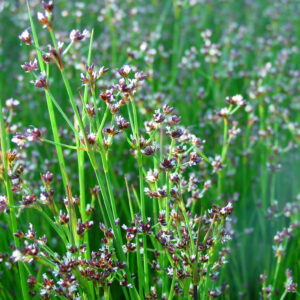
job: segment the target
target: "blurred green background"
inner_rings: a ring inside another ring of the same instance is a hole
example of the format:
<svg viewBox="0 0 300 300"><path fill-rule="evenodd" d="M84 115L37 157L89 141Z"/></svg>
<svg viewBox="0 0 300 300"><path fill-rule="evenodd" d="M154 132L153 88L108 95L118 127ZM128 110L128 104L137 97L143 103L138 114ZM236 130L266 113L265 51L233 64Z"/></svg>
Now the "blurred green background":
<svg viewBox="0 0 300 300"><path fill-rule="evenodd" d="M271 128L277 133L272 137L259 142L259 126L254 125L249 133L244 130L230 150L230 170L226 176L225 199L239 193L239 199L236 204L234 216L236 220L236 237L231 243L232 253L226 272L222 273L222 279L230 284L230 299L257 299L260 288L259 275L263 273L272 273L275 269L272 242L274 234L290 223L283 215L283 207L288 202L294 201L300 192L299 175L300 165L298 148L292 145L293 150L286 152L282 151L294 138L281 119L286 110L290 120L298 124L300 120L299 75L291 76L291 72L299 69L300 1L237 0L211 1L200 0L180 1L163 0L67 1L55 1L54 29L58 38L67 44L71 29L94 29L93 64L106 66L113 70L125 64L129 64L151 75L146 87L138 96L140 111L146 118L162 103L168 102L177 108L184 124L206 141L205 152L212 156L221 148L222 126L212 118L213 112L223 107L226 96L242 94L253 107L254 113L260 119L259 102L264 104L264 128ZM14 121L21 127L48 127L48 115L43 94L32 87L31 76L23 72L20 65L34 55L31 48L21 45L18 35L29 26L25 1L0 1L0 96L2 101L11 97L20 100L21 104ZM73 86L80 89L80 72L84 69L89 43L85 41L71 51L65 59ZM27 176L28 181L37 181L40 173L53 158L54 149L38 146L30 150L29 164L34 160L34 167ZM280 281L285 282L284 268L292 268L295 278L299 278L299 231L289 247L288 254L280 270ZM200 33L207 29L212 30L211 42L219 45L221 53L215 64L207 62L202 52L204 42ZM251 98L251 86L269 61L276 71L263 80L264 89L260 98ZM260 224L260 214L259 203L264 197L278 201L277 218L264 218L264 224ZM132 160L124 158L124 148L121 140L114 154L116 163L115 168L125 173L131 172ZM68 112L68 104L65 90L59 80L55 80L56 85L51 88L64 109ZM266 154L265 162L273 163L271 157L283 166L279 171L267 169L262 163L262 151ZM42 47L46 49L50 41L45 31L38 25L38 33ZM216 200L213 192L206 196L204 206L208 207ZM241 113L238 118L241 127L246 129L247 115ZM40 11L40 1L29 1L33 12ZM72 169L73 155L68 153L70 173L76 178L76 171ZM109 83L112 75L108 75L102 83L104 89ZM87 177L87 184L92 187L95 179ZM53 67L50 72L54 78L59 78ZM278 111L277 115L272 113L271 104ZM64 121L59 118L59 123L64 130ZM279 154L274 149L274 145L279 147ZM121 202L123 190L119 189ZM250 151L248 157L244 151ZM40 222L32 216L36 223Z"/></svg>

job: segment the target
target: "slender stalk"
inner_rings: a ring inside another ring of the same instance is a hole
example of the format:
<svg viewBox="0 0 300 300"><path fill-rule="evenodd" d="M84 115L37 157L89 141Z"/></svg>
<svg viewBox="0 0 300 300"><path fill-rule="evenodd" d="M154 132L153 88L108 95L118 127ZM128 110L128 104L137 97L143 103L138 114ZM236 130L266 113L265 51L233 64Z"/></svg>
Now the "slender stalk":
<svg viewBox="0 0 300 300"><path fill-rule="evenodd" d="M226 118L224 118L224 122L223 137L223 143L221 155L221 162L223 163L225 162L228 146L228 119ZM224 173L223 175L223 170L220 170L218 173L218 194L220 198L223 191L222 190L223 183L223 179Z"/></svg>
<svg viewBox="0 0 300 300"><path fill-rule="evenodd" d="M71 130L72 130L76 137L78 137L78 133L75 128L71 121L69 119L64 112L58 103L55 98L50 92L48 89L48 93L53 103L62 116L69 126Z"/></svg>
<svg viewBox="0 0 300 300"><path fill-rule="evenodd" d="M171 80L171 84L172 90L174 90L174 86L177 76L179 50L180 30L180 9L178 6L177 0L173 0L174 21L173 36L172 55L172 65Z"/></svg>
<svg viewBox="0 0 300 300"><path fill-rule="evenodd" d="M110 291L109 287L105 286L107 287L104 287L104 298L105 300L109 300L110 298L110 292L108 291Z"/></svg>
<svg viewBox="0 0 300 300"><path fill-rule="evenodd" d="M138 120L137 116L137 112L134 100L131 96L131 102L130 100L132 106L134 126L135 132L134 131L136 141L137 149L137 153L139 177L140 201L141 203L141 213L143 222L146 222L146 209L145 204L144 189L143 164L142 155L140 147L139 128ZM145 235L143 235L142 239L143 243L144 253L144 262L145 284L145 289L146 297L149 293L149 275L147 253L147 240Z"/></svg>
<svg viewBox="0 0 300 300"><path fill-rule="evenodd" d="M111 53L112 65L113 67L117 66L117 50L118 46L117 43L116 28L113 23L112 20L112 11L108 0L105 0L105 4L107 12L108 23L111 39Z"/></svg>
<svg viewBox="0 0 300 300"><path fill-rule="evenodd" d="M85 171L84 167L85 159L85 153L82 151L77 151L77 160L78 168L79 180L80 202L80 212L83 223L87 221L86 208L86 199L85 176ZM85 259L89 259L90 257L90 249L88 232L85 232L84 237L84 241L86 245ZM90 43L89 48L87 63L89 66L91 63L92 48L93 38L93 34L94 32L92 31L90 39ZM88 86L85 86L84 93L83 105L87 104L88 92ZM80 140L76 135L76 143L78 148L79 148L81 144ZM92 291L92 296L94 296L93 290L90 287L90 291ZM84 113L85 111L83 109L83 121L84 119Z"/></svg>
<svg viewBox="0 0 300 300"><path fill-rule="evenodd" d="M279 300L284 300L287 294L287 293L286 289L283 294L281 296Z"/></svg>
<svg viewBox="0 0 300 300"><path fill-rule="evenodd" d="M67 185L69 181L67 175L64 157L59 136L59 134L56 120L50 92L48 91L50 90L45 90L45 94L47 105L51 126L53 137L56 144L56 146L55 144L59 164L62 176L62 178L66 194L67 194ZM40 49L39 43L35 27L34 22L33 22L28 1L27 2L28 14L32 31L34 44L37 49L37 53L38 61L40 69L42 72L46 72L46 71L42 56Z"/></svg>
<svg viewBox="0 0 300 300"><path fill-rule="evenodd" d="M226 118L224 118L224 124L223 137L223 141L222 154L221 156L222 162L224 162L226 157L228 146L228 119Z"/></svg>
<svg viewBox="0 0 300 300"><path fill-rule="evenodd" d="M75 150L81 150L81 152L85 151L85 149L83 148L79 148L75 146L67 145L68 144L57 143L53 141L46 139L42 138L44 139L41 139L41 143L42 142L48 143L54 145L58 145L62 147L64 147L68 149Z"/></svg>
<svg viewBox="0 0 300 300"><path fill-rule="evenodd" d="M169 218L170 213L169 200L171 198L170 193L170 171L166 172L166 176L167 194L165 207L166 213L166 219L168 220L168 227L170 226L170 222L169 221L172 221ZM172 138L171 143L169 150L168 159L171 159L174 146L175 146L175 139Z"/></svg>
<svg viewBox="0 0 300 300"><path fill-rule="evenodd" d="M142 262L140 255L138 237L136 237L137 250L136 261L137 259L138 276L139 290L139 294L142 295L143 293L143 267L141 263L141 260ZM132 201L129 188L128 183L126 176L125 177L125 181L127 193L127 197L128 197L130 211L131 219L134 220L134 214L132 205Z"/></svg>
<svg viewBox="0 0 300 300"><path fill-rule="evenodd" d="M71 189L66 169L66 165L63 153L57 124L53 106L51 95L49 87L45 90L45 94L50 121L52 131L56 149L59 164L63 183L64 184L65 194L70 196L70 191ZM49 67L47 64L47 71L46 69L43 60L39 45L39 43L34 23L32 18L28 1L27 2L28 13L32 31L34 43L37 49L37 54L39 66L41 71L46 73L47 77L49 77ZM76 219L76 213L70 211L71 206L70 203L67 207L68 212L70 216L74 216L75 218L70 222L71 226L70 228L71 236L76 237L76 229L75 225L77 221ZM71 201L70 197L68 196L68 201Z"/></svg>
<svg viewBox="0 0 300 300"><path fill-rule="evenodd" d="M176 277L175 275L176 273L174 269L174 273L172 278L171 287L170 287L168 300L172 300L174 297L174 289Z"/></svg>

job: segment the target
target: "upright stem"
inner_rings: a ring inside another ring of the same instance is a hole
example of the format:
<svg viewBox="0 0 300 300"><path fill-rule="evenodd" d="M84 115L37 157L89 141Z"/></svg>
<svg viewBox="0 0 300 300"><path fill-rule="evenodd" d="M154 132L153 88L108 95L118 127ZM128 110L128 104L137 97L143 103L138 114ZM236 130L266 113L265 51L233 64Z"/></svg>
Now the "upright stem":
<svg viewBox="0 0 300 300"><path fill-rule="evenodd" d="M77 159L78 165L79 179L80 201L80 212L82 220L82 222L86 222L87 220L86 209L86 197L85 176L85 171L84 167L85 159L85 155L84 151L78 151L77 149ZM90 257L90 249L88 231L84 233L84 241L86 245L85 259L89 259ZM90 65L91 61L92 48L93 36L93 31L92 31L90 39L89 53L88 54L87 64ZM83 105L87 104L88 96L88 86L85 86L84 93L83 101ZM80 147L81 143L80 139L76 136L76 143L77 147ZM85 110L83 110L83 120L85 120L84 116Z"/></svg>
<svg viewBox="0 0 300 300"><path fill-rule="evenodd" d="M224 124L223 139L222 156L221 155L222 161L223 162L224 162L226 157L228 146L228 119L226 118L224 118Z"/></svg>
<svg viewBox="0 0 300 300"><path fill-rule="evenodd" d="M282 258L278 257L276 262L276 266L274 275L273 284L274 289L276 289L277 278L278 276L280 267L281 259Z"/></svg>
<svg viewBox="0 0 300 300"><path fill-rule="evenodd" d="M287 293L286 289L282 295L279 300L284 300L285 296L286 298Z"/></svg>
<svg viewBox="0 0 300 300"><path fill-rule="evenodd" d="M173 36L172 55L172 62L171 81L171 85L173 91L174 89L174 84L176 80L177 76L178 62L178 57L180 32L180 11L177 5L177 0L173 0L173 4L174 16L175 20L174 21Z"/></svg>
<svg viewBox="0 0 300 300"><path fill-rule="evenodd" d="M168 228L169 228L171 220L169 217L170 213L169 201L171 197L170 194L170 171L168 171L166 172L166 176L167 194L165 207L166 215L166 219L168 223ZM171 159L174 146L175 146L175 140L176 139L172 138L171 143L169 150L168 160L169 159Z"/></svg>
<svg viewBox="0 0 300 300"><path fill-rule="evenodd" d="M55 115L53 106L49 92L46 89L45 94L47 105L50 121L53 137L56 144L55 145L58 160L60 169L62 175L62 179L64 186L66 194L67 194L67 186L69 182L67 173L65 161L61 144L61 141L59 135L58 128Z"/></svg>
<svg viewBox="0 0 300 300"><path fill-rule="evenodd" d="M51 127L55 144L57 155L62 176L63 183L64 185L66 195L67 194L67 190L68 178L66 170L64 158L62 148L59 144L61 144L60 141L57 125L52 102L50 92L47 90L45 90L45 94L46 98L48 111L50 119ZM34 44L37 50L37 56L39 64L40 69L42 72L46 72L46 71L42 56L40 49L39 43L35 27L31 14L28 2L27 0L28 13L32 32L33 36Z"/></svg>
<svg viewBox="0 0 300 300"><path fill-rule="evenodd" d="M118 47L117 43L116 30L114 25L112 21L112 11L108 0L105 0L105 4L107 12L108 22L109 29L110 33L111 41L111 51L112 65L114 68L117 64L117 47Z"/></svg>
<svg viewBox="0 0 300 300"><path fill-rule="evenodd" d="M61 144L57 125L53 105L51 95L49 89L45 89L45 94L50 121L57 154L57 156L61 172L63 182L66 196L70 194L70 186L66 169L66 166L64 157ZM31 14L29 5L27 0L28 15L29 16L34 43L37 50L37 56L39 64L40 69L42 72L46 72L46 69L43 60L39 45L39 43L34 23ZM76 219L71 222L72 225L70 229L72 232L71 236L76 236L76 229L75 225L76 223ZM70 204L68 209L68 205L67 207L68 212L71 217ZM47 68L47 78L49 75L49 68ZM69 201L72 200L68 197Z"/></svg>
<svg viewBox="0 0 300 300"><path fill-rule="evenodd" d="M134 133L136 141L137 149L137 155L139 174L139 183L140 195L141 209L142 221L146 223L146 209L145 204L144 189L143 164L142 155L140 147L139 128L136 108L135 103L133 98L130 98L131 102L133 111L134 129ZM148 268L147 249L147 240L145 235L143 235L142 239L143 243L144 253L144 264L145 286L145 293L147 297L149 293L149 272Z"/></svg>
<svg viewBox="0 0 300 300"><path fill-rule="evenodd" d="M223 137L223 143L221 157L221 162L224 163L226 158L228 146L228 119L226 118L224 118L224 122ZM222 193L223 179L223 170L220 170L218 173L218 194L220 197Z"/></svg>

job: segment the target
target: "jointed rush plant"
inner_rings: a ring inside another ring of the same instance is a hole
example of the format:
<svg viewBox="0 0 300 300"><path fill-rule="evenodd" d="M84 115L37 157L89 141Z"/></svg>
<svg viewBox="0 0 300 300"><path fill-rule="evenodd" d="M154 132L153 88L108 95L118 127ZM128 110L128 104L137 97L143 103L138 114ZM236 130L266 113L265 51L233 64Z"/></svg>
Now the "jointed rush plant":
<svg viewBox="0 0 300 300"><path fill-rule="evenodd" d="M29 127L16 132L12 129L19 101L11 99L0 105L1 147L1 185L0 210L8 226L10 238L3 243L12 250L10 254L0 253L1 263L12 269L16 290L13 296L0 285L0 299L90 299L208 299L212 298L231 299L227 273L233 272L232 279L241 291L244 287L239 276L246 280L248 275L244 265L240 266L238 260L248 260L238 246L232 248L232 240L240 239L249 244L250 229L241 236L236 232L237 222L234 212L240 201L245 201L249 187L242 188L240 193L231 193L235 188L229 180L230 173L241 167L241 181L252 183L247 171L250 147L257 149L257 158L261 164L259 187L260 197L257 219L262 241L268 241L268 228L264 224L265 214L272 218L278 209L275 194L276 177L268 178L267 167L276 169L276 148L280 140L277 133L273 141L271 131L280 132L279 116L288 124L290 132L297 144L298 137L286 114L279 112L269 116L261 99L271 66L264 65L257 80L250 83L250 92L258 102L259 121L255 116L253 106L239 92L230 96L216 95L222 106L204 120L216 124L221 132L220 142L213 151L207 151L205 139L209 139L205 131L198 137L191 128L181 124L181 111L173 107L172 101L163 101L155 107L143 107L140 97L147 94L148 82L154 86L153 70L140 70L133 64L128 63L117 66L117 43L111 12L107 9L107 19L112 41L112 68L93 64L94 44L94 30L72 30L68 38L59 36L55 30L53 1L42 1L42 11L36 14L43 31L38 28L27 2L30 27L18 36L24 46L30 48L30 59L20 67L33 78L30 82L38 92L40 105L46 108L45 128ZM291 221L282 224L282 231L278 231L273 239L276 262L266 261L264 265L275 271L260 276L261 288L260 299L280 299L297 294L297 284L290 269L283 270L282 262L291 237L299 226L299 201L285 205L283 214ZM195 49L191 48L185 54L188 59L180 61L178 53L180 23L183 17L180 5L174 0L174 22L173 53L170 72L170 83L174 87L180 68L188 61L196 65ZM212 31L206 29L201 35L204 42L202 53L207 63L216 63L221 55L220 46L211 42ZM43 152L50 154L51 160L44 161L39 180L33 181L24 166L28 160L43 160ZM242 158L232 158L231 151L243 125ZM87 56L73 59L72 51L80 51L83 44L88 43ZM259 127L260 140L251 139L251 133L255 126ZM268 126L268 118L274 121L275 127ZM283 273L287 280L282 285L280 279ZM274 152L274 159L268 164L269 155ZM121 162L116 159L118 153L123 153ZM69 39L67 47L60 41ZM36 123L33 110L31 124ZM76 74L73 68L75 64L79 65ZM51 43L45 47L45 37ZM240 221L248 212L244 209ZM175 86L169 95L175 95ZM211 79L209 89L213 91ZM267 146L274 142L274 148ZM272 187L269 195L268 184ZM64 122L63 130L59 125Z"/></svg>

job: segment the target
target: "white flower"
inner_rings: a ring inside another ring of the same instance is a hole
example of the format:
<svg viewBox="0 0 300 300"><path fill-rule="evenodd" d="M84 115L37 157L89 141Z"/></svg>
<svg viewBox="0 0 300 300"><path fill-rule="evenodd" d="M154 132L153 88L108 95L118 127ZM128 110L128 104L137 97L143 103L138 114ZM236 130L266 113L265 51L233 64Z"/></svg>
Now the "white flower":
<svg viewBox="0 0 300 300"><path fill-rule="evenodd" d="M16 144L20 147L22 148L25 144L26 142L26 138L22 133L18 133L16 134L15 135L11 140L12 142Z"/></svg>
<svg viewBox="0 0 300 300"><path fill-rule="evenodd" d="M28 30L23 31L19 36L19 39L23 42L28 45L30 45L32 40Z"/></svg>
<svg viewBox="0 0 300 300"><path fill-rule="evenodd" d="M128 250L126 246L127 245L122 245L122 249L125 254L129 251Z"/></svg>
<svg viewBox="0 0 300 300"><path fill-rule="evenodd" d="M228 116L229 114L229 108L225 107L226 108L222 108L219 113L220 116Z"/></svg>
<svg viewBox="0 0 300 300"><path fill-rule="evenodd" d="M30 37L29 31L28 30L24 30L26 31L23 31L19 37L22 38L26 39L26 38Z"/></svg>
<svg viewBox="0 0 300 300"><path fill-rule="evenodd" d="M165 270L167 270L167 275L171 277L172 275L173 277L174 269L171 267L169 267Z"/></svg>
<svg viewBox="0 0 300 300"><path fill-rule="evenodd" d="M37 15L38 20L40 21L44 19L46 17L42 14L44 13L38 12Z"/></svg>
<svg viewBox="0 0 300 300"><path fill-rule="evenodd" d="M12 108L18 106L20 103L21 102L17 100L12 98L10 98L5 101L5 105L9 108Z"/></svg>
<svg viewBox="0 0 300 300"><path fill-rule="evenodd" d="M236 104L238 106L243 106L245 104L245 100L244 100L242 95L239 94L234 96L233 95L232 99L235 105Z"/></svg>
<svg viewBox="0 0 300 300"><path fill-rule="evenodd" d="M89 35L89 31L85 29L81 34L80 31L76 30L72 30L70 34L70 40L73 42L82 41L86 39Z"/></svg>
<svg viewBox="0 0 300 300"><path fill-rule="evenodd" d="M43 26L44 28L50 25L49 22L49 21L48 17L43 14L44 13L38 12L37 15L37 17L39 21Z"/></svg>
<svg viewBox="0 0 300 300"><path fill-rule="evenodd" d="M146 177L146 181L150 183L155 183L158 179L158 170L156 169L152 170L149 170L147 173Z"/></svg>
<svg viewBox="0 0 300 300"><path fill-rule="evenodd" d="M129 75L131 71L131 67L129 65L125 65L120 69L119 70L119 74L124 77L128 77L128 75Z"/></svg>
<svg viewBox="0 0 300 300"><path fill-rule="evenodd" d="M20 250L16 249L17 250L14 250L12 254L12 258L14 262L22 261L23 259L23 255Z"/></svg>
<svg viewBox="0 0 300 300"><path fill-rule="evenodd" d="M214 173L218 172L223 169L222 159L221 156L217 155L219 156L217 156L212 160L213 172Z"/></svg>

